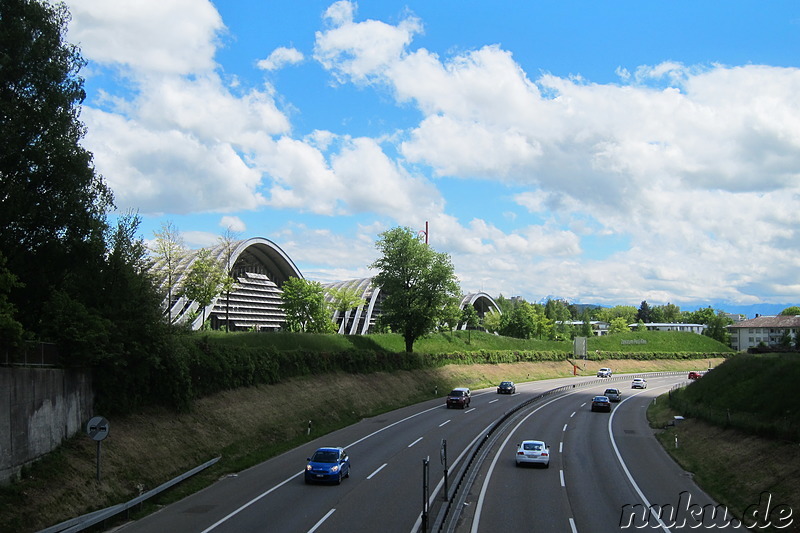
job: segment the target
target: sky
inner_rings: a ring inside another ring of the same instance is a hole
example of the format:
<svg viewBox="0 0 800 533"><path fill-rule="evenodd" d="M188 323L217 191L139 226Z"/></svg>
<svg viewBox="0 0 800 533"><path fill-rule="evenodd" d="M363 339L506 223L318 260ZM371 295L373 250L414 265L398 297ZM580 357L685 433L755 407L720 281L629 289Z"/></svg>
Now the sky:
<svg viewBox="0 0 800 533"><path fill-rule="evenodd" d="M605 306L673 303L686 310L709 306L731 312L780 310L800 302L800 2L751 0L608 1L428 0L421 1L207 0L66 0L72 16L66 39L80 48L87 95L79 115L88 130L83 142L115 196L117 213L136 212L142 217L141 236L148 241L168 222L178 228L188 248L214 245L226 230L241 238L265 237L285 251L306 278L324 283L371 276L381 232L399 226L426 232L431 247L450 256L463 292L522 297L532 302L548 297Z"/></svg>

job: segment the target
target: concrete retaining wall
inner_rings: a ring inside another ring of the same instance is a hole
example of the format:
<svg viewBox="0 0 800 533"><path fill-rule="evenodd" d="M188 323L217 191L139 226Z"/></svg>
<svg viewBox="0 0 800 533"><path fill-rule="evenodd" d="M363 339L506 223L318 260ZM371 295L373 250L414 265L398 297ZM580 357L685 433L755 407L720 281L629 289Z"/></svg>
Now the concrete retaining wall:
<svg viewBox="0 0 800 533"><path fill-rule="evenodd" d="M83 426L93 415L93 395L91 374L89 370L19 367L0 367L0 483L7 483L17 475L22 467L58 447L64 440L83 430Z"/></svg>

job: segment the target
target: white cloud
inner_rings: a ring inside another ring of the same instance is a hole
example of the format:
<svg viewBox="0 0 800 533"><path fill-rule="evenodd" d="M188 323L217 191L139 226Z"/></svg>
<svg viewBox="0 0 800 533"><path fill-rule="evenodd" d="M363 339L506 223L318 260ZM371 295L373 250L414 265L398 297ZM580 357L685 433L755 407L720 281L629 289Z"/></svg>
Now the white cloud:
<svg viewBox="0 0 800 533"><path fill-rule="evenodd" d="M225 230L229 230L235 233L242 233L246 231L247 227L245 223L239 217L235 216L230 216L226 215L220 219L219 226L225 229Z"/></svg>
<svg viewBox="0 0 800 533"><path fill-rule="evenodd" d="M226 30L218 12L210 2L202 0L138 0L134 2L109 2L93 0L67 0L72 17L69 30L69 39L80 46L84 56L106 65L138 71L180 75L213 69L218 37Z"/></svg>
<svg viewBox="0 0 800 533"><path fill-rule="evenodd" d="M267 58L259 61L257 63L258 68L270 71L278 70L284 66L299 63L304 59L304 55L298 50L294 48L279 47L272 52L270 54Z"/></svg>

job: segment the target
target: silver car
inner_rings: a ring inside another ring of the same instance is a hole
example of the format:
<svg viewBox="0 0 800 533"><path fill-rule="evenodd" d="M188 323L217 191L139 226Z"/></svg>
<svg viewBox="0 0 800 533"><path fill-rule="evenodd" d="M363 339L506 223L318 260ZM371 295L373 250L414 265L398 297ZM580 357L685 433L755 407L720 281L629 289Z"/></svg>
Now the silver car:
<svg viewBox="0 0 800 533"><path fill-rule="evenodd" d="M610 402L621 402L622 394L620 390L615 388L609 388L605 390L603 395L609 398Z"/></svg>
<svg viewBox="0 0 800 533"><path fill-rule="evenodd" d="M647 388L647 383L646 379L642 378L634 378L632 382L631 388L634 389L643 389Z"/></svg>
<svg viewBox="0 0 800 533"><path fill-rule="evenodd" d="M550 451L545 442L537 440L525 440L519 444L515 455L516 465L529 464L541 465L546 468L549 467L550 455Z"/></svg>

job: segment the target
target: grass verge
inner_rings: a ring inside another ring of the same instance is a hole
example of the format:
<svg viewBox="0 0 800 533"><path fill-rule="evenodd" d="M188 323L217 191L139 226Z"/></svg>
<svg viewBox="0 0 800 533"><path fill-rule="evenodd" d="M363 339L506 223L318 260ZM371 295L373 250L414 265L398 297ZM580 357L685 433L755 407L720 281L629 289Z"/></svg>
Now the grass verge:
<svg viewBox="0 0 800 533"><path fill-rule="evenodd" d="M725 506L737 518L742 519L747 508L764 510L762 494L772 495L772 509L780 503L792 510L800 512L800 444L792 442L759 437L733 429L722 428L694 418L687 418L672 426L674 416L683 414L670 407L666 394L651 404L647 411L650 424L656 431L656 437L665 449L682 468L692 474L695 482L707 493L719 503ZM763 522L754 530L763 531L800 531L800 519L795 511L793 523L787 527L778 529ZM750 518L750 523L757 523Z"/></svg>

